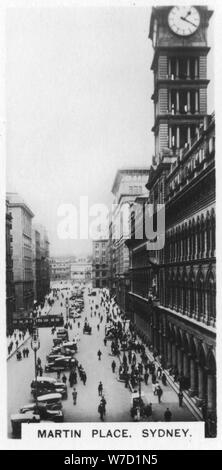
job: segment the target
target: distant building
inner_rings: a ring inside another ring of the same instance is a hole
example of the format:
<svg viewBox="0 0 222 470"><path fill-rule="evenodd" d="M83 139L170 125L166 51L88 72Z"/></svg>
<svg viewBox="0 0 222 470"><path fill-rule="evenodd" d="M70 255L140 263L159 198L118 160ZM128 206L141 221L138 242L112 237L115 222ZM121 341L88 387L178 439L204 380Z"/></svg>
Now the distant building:
<svg viewBox="0 0 222 470"><path fill-rule="evenodd" d="M50 259L51 279L53 281L70 280L71 278L71 264L75 261L75 257L71 256L65 257L60 256L56 257L51 257Z"/></svg>
<svg viewBox="0 0 222 470"><path fill-rule="evenodd" d="M12 250L13 272L15 291L15 304L16 316L27 314L27 315L31 312L34 299L32 262L32 219L34 215L32 211L17 193L7 193L8 207L12 217L11 221L12 227L11 231L12 235Z"/></svg>
<svg viewBox="0 0 222 470"><path fill-rule="evenodd" d="M77 283L86 283L91 282L92 276L92 263L89 257L78 257L75 262L71 263L71 280Z"/></svg>
<svg viewBox="0 0 222 470"><path fill-rule="evenodd" d="M6 319L7 331L11 331L13 315L15 312L15 291L13 273L12 248L12 237L11 233L12 227L12 216L10 212L9 203L6 199Z"/></svg>
<svg viewBox="0 0 222 470"><path fill-rule="evenodd" d="M93 247L92 270L92 283L93 287L98 288L108 287L108 252L107 250L109 241L106 239L100 239L93 241Z"/></svg>
<svg viewBox="0 0 222 470"><path fill-rule="evenodd" d="M111 215L110 229L109 234L109 250L112 251L108 254L109 264L109 286L113 295L116 295L117 302L121 310L124 312L128 310L127 301L127 294L130 285L129 278L129 250L125 243L127 235L130 231L130 210L124 214L124 207L129 207L136 197L142 194L148 194L146 187L147 178L149 173L148 168L124 168L117 171L112 188L112 193L114 197L114 201L115 207Z"/></svg>
<svg viewBox="0 0 222 470"><path fill-rule="evenodd" d="M40 273L40 282L38 286L39 292L40 301L43 302L45 295L47 295L50 289L50 269L49 246L49 241L48 236L46 230L44 226L40 224L35 224L34 226L35 230L40 234L40 238L36 239L41 243L37 245L38 251L38 257L40 252L40 264L37 260L39 272L36 274L39 275Z"/></svg>

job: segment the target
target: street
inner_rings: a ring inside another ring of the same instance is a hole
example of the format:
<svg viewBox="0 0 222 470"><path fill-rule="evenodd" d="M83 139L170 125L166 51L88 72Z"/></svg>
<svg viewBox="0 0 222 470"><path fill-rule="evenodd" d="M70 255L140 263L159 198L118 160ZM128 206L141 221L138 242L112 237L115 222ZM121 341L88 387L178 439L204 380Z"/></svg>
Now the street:
<svg viewBox="0 0 222 470"><path fill-rule="evenodd" d="M72 330L69 329L69 337L71 341L78 332L80 337L76 357L86 371L87 379L85 387L78 377L77 390L77 404L73 406L72 391L67 380L68 392L68 398L63 400L64 422L93 422L100 421L98 410L99 401L98 392L98 385L101 380L103 384L103 390L107 403L105 421L116 422L133 421L130 414L131 402L131 393L123 382L118 381L117 376L119 365L119 358L111 356L110 347L110 340L105 347L103 340L105 335L105 314L98 332L97 327L99 322L98 311L94 316L94 310L91 318L90 299L85 293L85 307L81 318L72 323ZM18 412L22 406L32 401L30 390L30 384L34 377L34 356L29 339L24 346L29 348L30 352L29 357L17 362L16 354L8 360L8 415L9 435L11 435L10 415ZM167 384L163 389L162 403L158 404L158 398L153 395L150 379L148 385L142 384L142 392L152 404L153 414L150 421L163 421L165 409L169 407L172 413L172 421L191 421L195 419L185 405L178 407L178 397ZM51 350L53 343L53 336L50 328L39 328L40 348L37 355L41 358L43 367L46 361L46 356ZM65 303L61 297L55 302L50 313L61 313L65 316L65 305L61 306L61 302ZM83 334L83 324L86 316L93 330L91 335ZM114 358L117 365L115 374L112 372L111 365ZM102 354L100 362L98 359L97 352L100 348ZM56 373L42 373L56 378ZM100 303L98 298L94 298L94 305ZM99 307L102 315L104 307ZM67 379L70 373L66 372ZM78 329L78 322L81 323Z"/></svg>

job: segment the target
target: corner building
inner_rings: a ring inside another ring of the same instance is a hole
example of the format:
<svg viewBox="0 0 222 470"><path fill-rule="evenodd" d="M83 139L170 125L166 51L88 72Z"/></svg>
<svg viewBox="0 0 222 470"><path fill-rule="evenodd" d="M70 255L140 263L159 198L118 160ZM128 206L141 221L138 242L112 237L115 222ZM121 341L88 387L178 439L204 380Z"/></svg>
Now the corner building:
<svg viewBox="0 0 222 470"><path fill-rule="evenodd" d="M143 240L136 240L134 234L136 216L132 209L131 219L132 238L127 243L130 248L131 270L131 289L129 295L131 314L137 328L144 336L145 340L161 354L165 367L169 368L173 367L187 379L187 391L200 411L204 409L206 414L203 418L216 416L216 361L215 357L216 337L216 300L215 235L215 117L207 115L207 55L209 51L207 44L207 26L212 13L204 6L193 7L194 20L198 25L192 33L187 35L177 27L176 34L172 29L176 23L170 23L170 12L172 17L173 7L157 7L152 9L149 38L153 41L154 55L152 66L154 74L154 99L155 119L153 130L155 138L155 155L150 171L147 186L149 193L147 201L143 202L144 207L148 203L153 205L155 215L158 209L157 204L165 204L165 245L162 250L148 251L145 233Z"/></svg>

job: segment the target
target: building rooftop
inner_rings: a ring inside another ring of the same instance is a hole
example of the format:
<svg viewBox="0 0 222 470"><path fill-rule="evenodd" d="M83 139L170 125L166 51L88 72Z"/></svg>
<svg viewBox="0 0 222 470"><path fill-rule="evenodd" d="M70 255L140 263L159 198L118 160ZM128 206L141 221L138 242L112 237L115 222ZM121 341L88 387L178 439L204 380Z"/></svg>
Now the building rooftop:
<svg viewBox="0 0 222 470"><path fill-rule="evenodd" d="M11 192L7 192L6 195L6 199L8 200L9 204L9 206L14 207L23 207L23 209L27 211L31 217L34 217L34 213L32 211L21 196L17 193Z"/></svg>

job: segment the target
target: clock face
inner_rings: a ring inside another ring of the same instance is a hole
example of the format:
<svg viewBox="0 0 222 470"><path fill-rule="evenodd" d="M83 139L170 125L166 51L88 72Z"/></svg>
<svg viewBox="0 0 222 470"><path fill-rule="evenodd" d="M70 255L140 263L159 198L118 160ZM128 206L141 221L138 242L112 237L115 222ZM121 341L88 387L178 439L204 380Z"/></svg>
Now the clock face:
<svg viewBox="0 0 222 470"><path fill-rule="evenodd" d="M200 22L200 15L198 11L195 7L191 6L192 7L184 6L174 6L170 11L168 17L168 22L169 26L174 33L181 36L188 36L192 34L196 31L199 26Z"/></svg>

